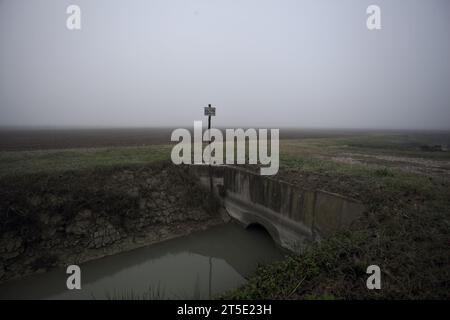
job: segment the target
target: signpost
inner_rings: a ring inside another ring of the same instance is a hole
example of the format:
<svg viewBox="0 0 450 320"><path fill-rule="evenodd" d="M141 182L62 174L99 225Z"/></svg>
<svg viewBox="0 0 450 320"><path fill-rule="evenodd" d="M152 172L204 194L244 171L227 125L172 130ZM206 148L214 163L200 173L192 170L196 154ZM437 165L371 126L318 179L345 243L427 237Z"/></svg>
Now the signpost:
<svg viewBox="0 0 450 320"><path fill-rule="evenodd" d="M209 104L207 108L206 106L204 109L204 115L207 116L208 116L208 130L212 129L211 128L211 116L215 116L216 108L217 107L211 107L211 104ZM211 135L209 130L209 143L211 143Z"/></svg>
<svg viewBox="0 0 450 320"><path fill-rule="evenodd" d="M216 107L215 109L215 107L211 107L211 104L209 104L209 106L204 108L205 116L215 116Z"/></svg>
<svg viewBox="0 0 450 320"><path fill-rule="evenodd" d="M211 144L211 135L210 131L211 127L211 116L215 116L216 115L215 113L216 109L215 107L211 107L211 104L209 104L207 108L206 106L204 109L204 112L205 116L208 116L209 144ZM211 158L211 153L210 151L209 168L209 173L210 187L210 191L213 192L213 182L212 177Z"/></svg>
<svg viewBox="0 0 450 320"><path fill-rule="evenodd" d="M209 104L207 108L206 106L204 109L204 112L205 116L208 116L208 130L212 129L211 128L211 116L215 116L216 107L211 107L211 104ZM211 143L211 139L210 134L209 132L209 143Z"/></svg>

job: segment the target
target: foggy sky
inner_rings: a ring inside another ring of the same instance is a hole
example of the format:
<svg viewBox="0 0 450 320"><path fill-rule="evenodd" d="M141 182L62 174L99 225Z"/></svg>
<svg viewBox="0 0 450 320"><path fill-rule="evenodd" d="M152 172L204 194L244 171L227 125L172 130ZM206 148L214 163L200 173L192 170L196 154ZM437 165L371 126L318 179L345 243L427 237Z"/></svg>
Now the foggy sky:
<svg viewBox="0 0 450 320"><path fill-rule="evenodd" d="M175 126L192 127L194 120L203 120L203 107L210 103L218 107L213 125L233 127L240 126L294 127L450 129L450 0L343 0L280 0L121 0L0 0L0 126ZM71 4L80 5L82 12L82 30L72 32L66 28L66 7ZM366 9L371 3L381 6L382 31L369 31L366 27Z"/></svg>

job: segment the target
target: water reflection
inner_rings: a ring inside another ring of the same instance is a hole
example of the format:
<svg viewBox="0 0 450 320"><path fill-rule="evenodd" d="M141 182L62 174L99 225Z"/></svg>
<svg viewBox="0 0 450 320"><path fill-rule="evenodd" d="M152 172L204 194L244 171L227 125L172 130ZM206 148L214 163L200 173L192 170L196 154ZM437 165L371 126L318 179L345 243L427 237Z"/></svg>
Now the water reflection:
<svg viewBox="0 0 450 320"><path fill-rule="evenodd" d="M282 252L273 242L267 233L259 229L246 230L232 224L212 228L192 235L89 262L81 265L82 290L68 290L66 286L67 275L64 270L59 269L43 274L0 285L0 298L39 299L198 299L208 298L245 283L245 278L253 272L258 264L273 261L282 257Z"/></svg>

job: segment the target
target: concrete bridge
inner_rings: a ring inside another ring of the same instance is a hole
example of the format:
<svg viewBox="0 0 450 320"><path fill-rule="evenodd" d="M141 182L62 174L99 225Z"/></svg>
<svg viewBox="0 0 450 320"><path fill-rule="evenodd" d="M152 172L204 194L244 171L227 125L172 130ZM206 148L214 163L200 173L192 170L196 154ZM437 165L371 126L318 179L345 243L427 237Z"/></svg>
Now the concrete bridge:
<svg viewBox="0 0 450 320"><path fill-rule="evenodd" d="M308 242L319 240L341 230L348 228L352 222L361 216L365 209L361 203L355 200L341 195L320 190L306 190L284 181L277 180L271 177L263 176L240 167L195 165L189 168L200 178L200 180L206 187L210 187L209 172L213 178L213 187L215 192L220 195L223 205L230 216L238 221L246 227L254 224L258 224L264 227L278 244L292 251L301 252Z"/></svg>

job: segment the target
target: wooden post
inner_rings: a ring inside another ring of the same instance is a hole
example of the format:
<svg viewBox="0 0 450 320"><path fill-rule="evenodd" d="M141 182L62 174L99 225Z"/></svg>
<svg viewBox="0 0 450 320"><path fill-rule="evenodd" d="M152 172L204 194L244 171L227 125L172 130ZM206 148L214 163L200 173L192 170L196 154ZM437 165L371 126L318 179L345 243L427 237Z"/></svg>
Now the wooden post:
<svg viewBox="0 0 450 320"><path fill-rule="evenodd" d="M208 104L208 107L205 107L205 115L209 116L208 117L208 122L209 142L209 148L211 144L211 132L210 134L211 126L211 116L215 116L215 107L211 107L211 104ZM211 151L210 153L209 164L209 169L210 187L210 191L213 192L213 180L212 176L211 157Z"/></svg>
<svg viewBox="0 0 450 320"><path fill-rule="evenodd" d="M209 114L208 117L208 130L211 129L211 114ZM211 142L211 136L209 133L209 142ZM209 103L208 108L211 108L211 104L210 105Z"/></svg>
<svg viewBox="0 0 450 320"><path fill-rule="evenodd" d="M210 189L211 194L213 191L213 180L212 175L211 158L211 151L210 149L209 167L209 171ZM211 143L211 135L210 131L211 127L211 114L209 114L208 117L208 121L209 139L209 147ZM209 104L208 107L211 108L211 104Z"/></svg>

